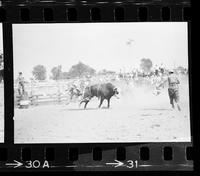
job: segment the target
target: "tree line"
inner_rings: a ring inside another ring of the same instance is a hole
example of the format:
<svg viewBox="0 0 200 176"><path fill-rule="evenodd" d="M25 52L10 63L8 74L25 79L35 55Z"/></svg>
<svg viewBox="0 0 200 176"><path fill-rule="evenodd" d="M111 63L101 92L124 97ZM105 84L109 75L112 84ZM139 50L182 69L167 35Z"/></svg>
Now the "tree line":
<svg viewBox="0 0 200 176"><path fill-rule="evenodd" d="M80 78L86 76L92 76L96 74L101 75L112 74L116 74L116 72L103 69L97 73L97 71L93 68L81 62L79 62L71 67L68 72L62 70L62 66L60 65L56 66L51 69L51 74L50 79L54 80L71 79L76 78ZM45 66L41 65L36 65L33 69L32 73L35 79L38 80L45 80L47 77L47 72ZM142 58L140 61L140 68L144 74L148 74L152 73L153 62L148 58ZM180 73L185 72L185 68L184 68L181 66L180 66L176 68Z"/></svg>
<svg viewBox="0 0 200 176"><path fill-rule="evenodd" d="M96 72L96 70L87 65L86 65L81 62L78 62L80 63L74 65L70 68L68 72L62 70L62 66L60 65L56 66L51 69L51 74L50 79L57 80L65 79L78 78L76 77L81 78L81 77L90 75L91 76L95 74ZM36 65L33 69L32 73L35 79L38 80L45 80L47 77L47 72L45 66L41 65Z"/></svg>

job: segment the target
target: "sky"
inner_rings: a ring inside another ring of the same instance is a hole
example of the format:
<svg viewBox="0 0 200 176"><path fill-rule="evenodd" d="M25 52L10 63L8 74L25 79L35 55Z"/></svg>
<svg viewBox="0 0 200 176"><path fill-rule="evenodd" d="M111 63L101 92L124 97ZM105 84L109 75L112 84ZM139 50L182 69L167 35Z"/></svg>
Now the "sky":
<svg viewBox="0 0 200 176"><path fill-rule="evenodd" d="M118 71L121 69L126 71L130 71L134 68L139 68L141 58L148 58L152 60L154 66L163 63L168 69L178 65L188 68L188 41L187 22L138 22L136 23L130 22L128 23L65 23L49 24L13 24L13 46L14 68L14 74L15 78L19 71L22 71L25 78L29 79L32 75L33 66L40 64L44 65L47 69L49 77L51 68L58 65L62 65L62 71L69 71L70 67L80 61L92 67L98 71L104 69Z"/></svg>

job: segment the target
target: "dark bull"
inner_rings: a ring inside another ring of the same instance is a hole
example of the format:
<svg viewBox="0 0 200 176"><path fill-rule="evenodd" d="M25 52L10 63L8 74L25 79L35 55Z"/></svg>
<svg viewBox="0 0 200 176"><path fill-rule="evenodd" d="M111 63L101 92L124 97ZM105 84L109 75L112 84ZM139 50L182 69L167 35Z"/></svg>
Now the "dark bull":
<svg viewBox="0 0 200 176"><path fill-rule="evenodd" d="M110 100L112 96L118 96L116 95L120 93L118 91L117 89L113 84L109 83L105 83L103 84L97 84L86 87L85 90L83 97L83 99L81 101L79 107L83 102L85 103L84 108L85 109L88 103L91 99L91 98L95 97L95 96L99 98L100 100L99 108L100 108L104 100L105 99L106 99L108 103L107 107L109 108L110 106Z"/></svg>

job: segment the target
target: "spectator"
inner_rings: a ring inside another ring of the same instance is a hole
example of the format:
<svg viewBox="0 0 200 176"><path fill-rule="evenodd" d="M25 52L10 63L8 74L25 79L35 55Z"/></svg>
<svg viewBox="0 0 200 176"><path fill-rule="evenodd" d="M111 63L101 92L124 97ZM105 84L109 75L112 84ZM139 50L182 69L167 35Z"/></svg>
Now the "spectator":
<svg viewBox="0 0 200 176"><path fill-rule="evenodd" d="M18 88L18 92L20 96L24 95L25 91L24 82L25 84L24 78L21 71L20 73L19 71L18 79L17 77ZM21 90L22 90L22 91L21 92Z"/></svg>

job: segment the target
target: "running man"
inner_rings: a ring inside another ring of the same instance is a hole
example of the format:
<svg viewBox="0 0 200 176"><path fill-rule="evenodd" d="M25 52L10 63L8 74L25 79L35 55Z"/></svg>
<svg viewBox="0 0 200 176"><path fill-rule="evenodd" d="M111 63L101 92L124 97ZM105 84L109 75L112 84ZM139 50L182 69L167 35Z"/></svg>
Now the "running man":
<svg viewBox="0 0 200 176"><path fill-rule="evenodd" d="M175 108L174 103L174 101L177 105L178 110L181 111L181 109L179 103L179 86L180 82L178 78L174 75L174 71L172 70L170 70L169 73L168 80L167 78L168 82L168 92L170 101L170 105L171 104L173 109Z"/></svg>

